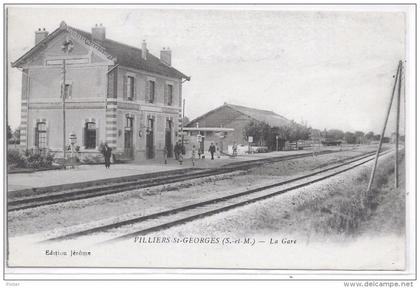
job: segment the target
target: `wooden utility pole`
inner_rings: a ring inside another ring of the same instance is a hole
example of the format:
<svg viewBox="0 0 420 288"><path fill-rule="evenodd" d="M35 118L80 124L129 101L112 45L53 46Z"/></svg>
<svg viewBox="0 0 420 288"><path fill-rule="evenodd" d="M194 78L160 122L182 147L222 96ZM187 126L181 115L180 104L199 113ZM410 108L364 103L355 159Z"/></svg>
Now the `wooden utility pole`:
<svg viewBox="0 0 420 288"><path fill-rule="evenodd" d="M392 105L395 92L396 85L399 77L400 77L402 65L402 61L400 61L397 69L397 73L396 74L391 97L385 119L383 127L379 144L376 154L373 168L372 169L369 184L368 186L366 195L368 196L370 195L371 187L374 179L375 171L376 173L377 164L380 152L382 145L385 132L389 116Z"/></svg>
<svg viewBox="0 0 420 288"><path fill-rule="evenodd" d="M63 165L65 168L66 156L66 117L65 108L66 88L66 61L67 60L63 59L63 77L62 90L61 88L62 94L62 106L63 126Z"/></svg>
<svg viewBox="0 0 420 288"><path fill-rule="evenodd" d="M395 138L396 136L395 143L395 188L398 188L399 177L398 174L399 173L398 168L398 159L399 139L399 128L400 108L401 88L402 79L403 75L403 68L401 65L400 72L400 73L398 85L397 107L396 130L396 133Z"/></svg>
<svg viewBox="0 0 420 288"><path fill-rule="evenodd" d="M63 58L62 62L63 68L63 77L62 90L61 88L62 94L62 104L63 124L63 160L64 158L63 164L65 168L66 156L66 116L65 109L66 89L66 58ZM65 41L63 42L62 49L66 55L68 58L68 56L70 52L73 48L73 42L67 37Z"/></svg>
<svg viewBox="0 0 420 288"><path fill-rule="evenodd" d="M183 130L185 113L185 99L183 99L182 106L182 111L181 128L181 142L183 148L184 145L184 130Z"/></svg>

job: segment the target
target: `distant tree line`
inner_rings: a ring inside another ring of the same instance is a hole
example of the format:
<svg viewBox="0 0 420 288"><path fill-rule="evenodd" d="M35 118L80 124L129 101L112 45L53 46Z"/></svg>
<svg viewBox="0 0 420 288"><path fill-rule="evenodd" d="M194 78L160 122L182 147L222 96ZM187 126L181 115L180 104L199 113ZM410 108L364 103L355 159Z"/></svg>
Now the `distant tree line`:
<svg viewBox="0 0 420 288"><path fill-rule="evenodd" d="M311 128L304 125L299 124L293 121L291 121L286 125L280 127L276 126L273 127L268 124L264 122L256 121L251 121L243 130L244 139L248 139L249 135L253 137L253 142L261 146L267 146L269 150L276 150L277 141L276 136L278 136L279 146L280 148L284 146L284 141L288 141L309 140L311 133Z"/></svg>
<svg viewBox="0 0 420 288"><path fill-rule="evenodd" d="M337 129L324 130L314 129L303 124L299 124L291 120L289 124L279 127L275 126L273 127L264 122L256 121L251 121L243 130L244 139L248 139L249 135L253 137L253 143L262 146L266 146L271 150L276 150L277 141L276 136L278 136L279 148L283 147L285 142L288 141L292 142L300 140L306 140L319 138L332 141L340 141L349 144L367 144L373 141L379 141L381 136L380 134L376 134L371 131L365 134L364 132L360 131L351 132L347 131L347 132ZM389 137L384 137L384 143L389 143L392 139ZM399 140L404 141L405 136L401 135ZM391 136L394 137L395 133Z"/></svg>
<svg viewBox="0 0 420 288"><path fill-rule="evenodd" d="M381 136L380 134L376 134L371 131L365 134L365 133L361 131L349 132L350 131L345 132L341 130L335 129L328 130L324 130L321 135L324 139L336 141L342 141L348 144L367 144L373 141L379 141ZM390 142L390 137L384 137L383 141L386 143Z"/></svg>

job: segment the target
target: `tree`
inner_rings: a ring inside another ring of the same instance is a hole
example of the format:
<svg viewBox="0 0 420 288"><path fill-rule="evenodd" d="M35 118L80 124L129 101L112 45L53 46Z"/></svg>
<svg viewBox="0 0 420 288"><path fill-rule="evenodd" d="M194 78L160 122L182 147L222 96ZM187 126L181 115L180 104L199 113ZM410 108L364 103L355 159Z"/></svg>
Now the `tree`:
<svg viewBox="0 0 420 288"><path fill-rule="evenodd" d="M355 131L354 134L356 138L356 143L360 144L364 142L364 136L365 136L364 132L360 131Z"/></svg>
<svg viewBox="0 0 420 288"><path fill-rule="evenodd" d="M279 148L283 148L285 141L291 141L306 140L310 138L311 132L311 128L297 123L292 121L286 125L280 126L281 127L275 126L271 127L271 126L264 122L255 121L251 121L245 126L243 131L244 139L248 140L249 135L253 137L253 142L259 145L265 145L271 150L276 150L277 142L276 136L278 136Z"/></svg>
<svg viewBox="0 0 420 288"><path fill-rule="evenodd" d="M20 131L19 126L13 133L13 139L14 137L15 144L20 144Z"/></svg>
<svg viewBox="0 0 420 288"><path fill-rule="evenodd" d="M350 132L345 132L344 136L344 140L349 144L356 144L357 139L356 138L355 134Z"/></svg>
<svg viewBox="0 0 420 288"><path fill-rule="evenodd" d="M369 132L365 135L366 139L370 141L374 140L375 134L374 136L374 132L371 131Z"/></svg>
<svg viewBox="0 0 420 288"><path fill-rule="evenodd" d="M7 125L7 140L10 140L12 137L13 136L11 127L9 126L11 125Z"/></svg>
<svg viewBox="0 0 420 288"><path fill-rule="evenodd" d="M289 133L287 140L292 141L305 140L309 139L309 138L311 134L311 128L302 125L297 123L292 120L289 124L288 127Z"/></svg>
<svg viewBox="0 0 420 288"><path fill-rule="evenodd" d="M345 133L343 131L336 129L329 129L327 133L328 137L326 138L333 140L342 140L344 137Z"/></svg>
<svg viewBox="0 0 420 288"><path fill-rule="evenodd" d="M251 121L245 126L243 132L244 138L247 142L248 141L248 137L251 136L253 137L253 142L258 144L261 145L268 140L269 140L270 136L270 127L267 123L258 121Z"/></svg>

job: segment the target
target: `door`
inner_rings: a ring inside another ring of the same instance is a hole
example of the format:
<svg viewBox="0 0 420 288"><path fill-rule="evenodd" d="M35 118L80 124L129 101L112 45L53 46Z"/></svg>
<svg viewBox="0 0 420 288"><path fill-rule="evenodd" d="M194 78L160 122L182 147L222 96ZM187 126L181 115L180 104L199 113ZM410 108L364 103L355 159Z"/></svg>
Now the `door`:
<svg viewBox="0 0 420 288"><path fill-rule="evenodd" d="M169 158L173 157L173 153L172 136L172 122L171 120L167 120L166 122L165 137L165 146L167 150L168 153L167 156Z"/></svg>
<svg viewBox="0 0 420 288"><path fill-rule="evenodd" d="M133 159L134 154L133 143L133 118L131 117L127 117L126 120L126 125L124 133L124 154L126 158Z"/></svg>
<svg viewBox="0 0 420 288"><path fill-rule="evenodd" d="M200 148L201 154L204 154L205 150L204 149L205 136L202 135L200 144Z"/></svg>
<svg viewBox="0 0 420 288"><path fill-rule="evenodd" d="M146 155L147 159L153 159L154 157L154 120L153 118L149 118L148 120L148 124L146 138Z"/></svg>

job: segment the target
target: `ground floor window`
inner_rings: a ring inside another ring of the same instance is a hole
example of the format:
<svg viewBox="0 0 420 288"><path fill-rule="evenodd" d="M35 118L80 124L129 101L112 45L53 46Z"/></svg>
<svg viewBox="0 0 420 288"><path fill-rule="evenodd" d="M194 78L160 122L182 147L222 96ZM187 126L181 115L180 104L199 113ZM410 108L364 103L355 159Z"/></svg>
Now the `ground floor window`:
<svg viewBox="0 0 420 288"><path fill-rule="evenodd" d="M44 122L38 122L36 126L35 145L38 148L42 149L47 147L47 134L46 123Z"/></svg>
<svg viewBox="0 0 420 288"><path fill-rule="evenodd" d="M84 145L86 149L95 149L96 147L96 124L93 122L86 122L85 125L84 132L85 136L84 139L85 141Z"/></svg>

